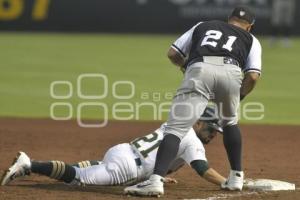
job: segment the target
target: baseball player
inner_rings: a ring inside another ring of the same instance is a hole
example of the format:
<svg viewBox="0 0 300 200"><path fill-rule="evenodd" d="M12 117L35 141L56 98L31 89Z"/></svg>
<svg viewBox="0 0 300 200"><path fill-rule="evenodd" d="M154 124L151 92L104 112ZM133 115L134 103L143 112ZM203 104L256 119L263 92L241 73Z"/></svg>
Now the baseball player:
<svg viewBox="0 0 300 200"><path fill-rule="evenodd" d="M161 142L166 124L163 124L159 129L145 136L136 139L129 143L125 143L114 146L107 151L102 161L84 161L72 166L61 161L40 162L31 160L24 152L19 152L18 156L11 167L5 172L1 181L1 185L5 185L16 178L35 173L59 180L72 185L128 185L136 183L142 180L148 179L153 172L154 164L157 152L157 148ZM215 136L218 132L222 132L222 128L218 125L218 121L214 114L214 110L208 107L202 116L189 131L186 136L181 142L179 150L176 158L168 170L169 173L176 171L186 163L193 167L196 171L208 181L219 185L227 180L214 170L208 166L203 145L209 143ZM168 182L175 181L171 179L163 179Z"/></svg>
<svg viewBox="0 0 300 200"><path fill-rule="evenodd" d="M164 194L164 189L162 179L167 173L170 163L172 163L178 153L179 145L181 141L185 138L189 130L204 110L209 100L211 100L218 106L218 113L222 123L224 144L230 164L231 168L228 179L222 186L222 188L232 190L242 190L244 173L243 173L241 160L242 148L241 134L238 125L237 108L238 110L240 100L250 93L259 78L261 71L261 45L257 38L250 33L251 28L255 21L255 16L249 8L243 6L239 6L234 9L228 19L228 23L216 20L198 23L176 40L169 49L168 56L172 63L184 69L185 73L184 79L173 100L163 139L159 146L153 175L146 181L131 187L125 188L128 193L143 195L160 195Z"/></svg>

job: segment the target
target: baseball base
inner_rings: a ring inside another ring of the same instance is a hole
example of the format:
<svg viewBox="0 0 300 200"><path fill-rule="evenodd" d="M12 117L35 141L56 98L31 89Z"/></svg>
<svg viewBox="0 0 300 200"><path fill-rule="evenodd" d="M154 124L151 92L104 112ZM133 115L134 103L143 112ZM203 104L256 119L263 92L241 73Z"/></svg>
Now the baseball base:
<svg viewBox="0 0 300 200"><path fill-rule="evenodd" d="M244 184L244 189L254 190L269 191L273 191L290 190L295 190L295 184L283 181L267 179L245 179Z"/></svg>

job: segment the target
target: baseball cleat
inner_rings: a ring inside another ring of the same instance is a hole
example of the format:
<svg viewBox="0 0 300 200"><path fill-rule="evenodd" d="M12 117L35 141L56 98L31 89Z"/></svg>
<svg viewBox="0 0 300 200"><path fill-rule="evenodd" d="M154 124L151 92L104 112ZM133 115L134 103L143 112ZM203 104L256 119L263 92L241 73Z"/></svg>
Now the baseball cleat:
<svg viewBox="0 0 300 200"><path fill-rule="evenodd" d="M230 170L230 173L228 178L226 182L221 184L221 188L226 190L235 191L241 191L243 187L244 178L244 174L243 171L240 171Z"/></svg>
<svg viewBox="0 0 300 200"><path fill-rule="evenodd" d="M26 175L29 175L30 173L31 162L29 157L23 152L19 152L13 162L10 168L6 170L1 179L1 186L6 185L10 182L19 177L22 177Z"/></svg>
<svg viewBox="0 0 300 200"><path fill-rule="evenodd" d="M149 179L143 182L133 186L127 187L124 189L124 193L127 195L144 196L160 197L160 196L164 194L163 182L163 178L161 176L157 175L151 175Z"/></svg>

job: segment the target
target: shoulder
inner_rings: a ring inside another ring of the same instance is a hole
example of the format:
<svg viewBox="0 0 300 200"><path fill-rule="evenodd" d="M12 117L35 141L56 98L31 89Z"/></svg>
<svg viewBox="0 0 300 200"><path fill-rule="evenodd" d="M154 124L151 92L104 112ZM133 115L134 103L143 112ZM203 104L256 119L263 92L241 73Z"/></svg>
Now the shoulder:
<svg viewBox="0 0 300 200"><path fill-rule="evenodd" d="M202 143L198 137L197 136L193 128L191 128L186 135L182 140L182 142L186 147L189 146L196 146L201 147L205 148L204 147Z"/></svg>
<svg viewBox="0 0 300 200"><path fill-rule="evenodd" d="M185 160L185 162L189 164L194 160L207 160L206 158L204 146L203 145L199 138L197 136L195 132L191 129L187 134L182 140L180 144L179 151L177 152L182 152L182 154L180 154L180 157Z"/></svg>
<svg viewBox="0 0 300 200"><path fill-rule="evenodd" d="M261 45L260 41L252 34L251 33L252 41L252 48L257 49L261 49L262 48Z"/></svg>
<svg viewBox="0 0 300 200"><path fill-rule="evenodd" d="M201 21L199 22L192 27L191 29L193 30L200 27L208 22Z"/></svg>
<svg viewBox="0 0 300 200"><path fill-rule="evenodd" d="M188 140L197 138L198 139L196 134L193 128L190 128L190 129L186 135L183 139Z"/></svg>
<svg viewBox="0 0 300 200"><path fill-rule="evenodd" d="M215 20L211 20L209 21L202 21L197 23L194 27L201 28L210 28L217 27L228 24L223 22L224 21Z"/></svg>

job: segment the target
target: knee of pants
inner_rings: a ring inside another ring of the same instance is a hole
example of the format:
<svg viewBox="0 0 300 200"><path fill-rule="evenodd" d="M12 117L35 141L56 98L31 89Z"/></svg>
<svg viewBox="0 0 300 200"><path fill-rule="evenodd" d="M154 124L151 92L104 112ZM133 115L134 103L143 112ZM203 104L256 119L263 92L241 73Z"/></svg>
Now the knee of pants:
<svg viewBox="0 0 300 200"><path fill-rule="evenodd" d="M234 117L229 119L224 119L220 121L220 125L223 127L235 125L238 123L238 117Z"/></svg>
<svg viewBox="0 0 300 200"><path fill-rule="evenodd" d="M208 101L202 94L196 93L187 93L189 94L184 94L175 98L172 105L167 123L167 125L165 129L165 134L172 134L182 139L187 133L197 120L198 119L199 119L203 112L206 107Z"/></svg>
<svg viewBox="0 0 300 200"><path fill-rule="evenodd" d="M218 99L219 100L215 101L215 106L217 107L218 111L218 115L220 119L220 122L219 122L222 127L227 126L234 125L238 123L238 114L239 98L235 97L236 98L228 98L223 101Z"/></svg>

